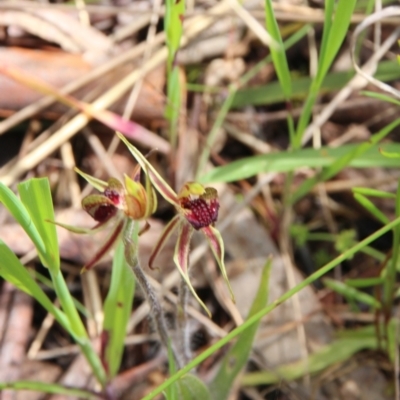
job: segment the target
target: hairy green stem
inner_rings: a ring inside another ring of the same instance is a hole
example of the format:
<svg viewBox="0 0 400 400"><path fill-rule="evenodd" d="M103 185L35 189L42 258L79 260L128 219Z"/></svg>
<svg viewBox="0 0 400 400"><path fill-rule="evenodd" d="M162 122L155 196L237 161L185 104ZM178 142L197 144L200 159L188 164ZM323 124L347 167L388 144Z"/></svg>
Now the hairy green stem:
<svg viewBox="0 0 400 400"><path fill-rule="evenodd" d="M150 284L144 272L141 267L137 258L137 243L135 243L135 238L132 240L132 234L138 221L129 220L126 224L123 234L123 241L125 249L125 256L127 264L130 266L135 276L137 281L141 287L145 297L150 306L150 312L161 341L167 350L170 345L177 363L180 364L178 354L170 338L163 310L155 292L153 288Z"/></svg>
<svg viewBox="0 0 400 400"><path fill-rule="evenodd" d="M189 330L188 321L187 308L189 300L189 289L185 281L182 278L179 290L179 298L177 316L178 334L177 336L180 354L182 355L183 361L183 365L180 367L187 364L191 360L192 356L190 345L190 334Z"/></svg>

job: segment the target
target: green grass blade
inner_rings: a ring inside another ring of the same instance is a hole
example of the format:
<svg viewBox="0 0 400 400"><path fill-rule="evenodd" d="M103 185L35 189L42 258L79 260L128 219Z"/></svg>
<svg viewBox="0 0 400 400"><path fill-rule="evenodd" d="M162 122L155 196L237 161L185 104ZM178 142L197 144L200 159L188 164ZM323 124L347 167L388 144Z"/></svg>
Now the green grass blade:
<svg viewBox="0 0 400 400"><path fill-rule="evenodd" d="M21 263L14 253L10 250L6 244L0 240L0 276L5 280L11 283L18 288L31 296L46 309L49 313L53 315L56 319L69 333L71 330L69 323L64 313L54 305L37 283L31 276L27 268L23 265Z"/></svg>
<svg viewBox="0 0 400 400"><path fill-rule="evenodd" d="M373 335L368 337L340 338L310 355L308 359L298 361L288 365L284 365L275 369L274 371L264 371L247 374L242 378L242 384L248 386L263 385L277 383L283 380L290 381L297 379L309 374L313 374L322 371L332 365L344 362L352 357L356 353L365 349L377 349L378 345L377 338Z"/></svg>
<svg viewBox="0 0 400 400"><path fill-rule="evenodd" d="M388 223L389 221L388 217L375 206L375 204L366 197L363 195L355 192L354 197L367 211L384 224Z"/></svg>
<svg viewBox="0 0 400 400"><path fill-rule="evenodd" d="M318 70L316 81L319 88L340 48L348 32L348 30L357 0L339 0L337 3L336 10L333 19L332 24L329 24L327 29L324 24L324 35L326 30L327 31L326 42L323 39L322 51L320 55ZM326 17L325 22L332 17L332 5L331 5L326 8L325 13ZM335 2L331 0L327 4L333 4Z"/></svg>
<svg viewBox="0 0 400 400"><path fill-rule="evenodd" d="M347 279L345 280L345 284L352 287L359 288L363 288L380 285L383 283L383 278L379 277L375 277L371 278L365 278Z"/></svg>
<svg viewBox="0 0 400 400"><path fill-rule="evenodd" d="M400 124L400 119L397 119L374 135L367 142L357 145L355 149L343 155L332 163L332 164L324 169L318 174L313 177L306 180L296 190L291 199L292 204L299 200L307 194L317 183L326 181L337 174L341 170L349 165L353 159L359 156L381 141L384 138L396 127Z"/></svg>
<svg viewBox="0 0 400 400"><path fill-rule="evenodd" d="M269 105L286 101L285 95L279 82L274 81L264 85L254 87L239 89L236 94L232 102L231 108L242 108L251 105ZM331 72L325 77L319 89L319 94L323 95L329 93L336 91L344 87L355 75L354 70L347 70L349 71ZM393 61L381 61L378 65L375 78L385 82L400 78L400 69L398 63ZM304 77L292 78L292 94L290 100L295 101L304 101L311 89L312 81L310 77Z"/></svg>
<svg viewBox="0 0 400 400"><path fill-rule="evenodd" d="M89 400L92 399L94 400L100 397L92 392L81 389L76 388L68 388L59 384L51 383L46 383L34 381L20 380L22 381L8 382L0 382L0 391L8 389L15 390L27 390L34 391L51 394L58 394L65 395L71 397L85 399Z"/></svg>
<svg viewBox="0 0 400 400"><path fill-rule="evenodd" d="M384 277L383 294L383 302L385 310L386 316L386 320L388 321L391 314L395 291L397 267L399 261L400 249L400 228L395 226L394 230L393 245L393 252L392 257L386 269ZM395 207L396 217L400 217L400 180L398 183L396 196Z"/></svg>
<svg viewBox="0 0 400 400"><path fill-rule="evenodd" d="M167 90L168 100L165 114L170 123L170 141L174 149L176 145L178 123L182 100L181 97L181 91L179 67L175 63L177 53L179 49L183 29L182 25L185 11L185 0L166 0L166 11L164 19L164 29L166 33L166 42L168 50L167 65Z"/></svg>
<svg viewBox="0 0 400 400"><path fill-rule="evenodd" d="M319 89L333 61L337 54L348 31L352 15L356 4L356 0L338 0L332 23L330 23L334 1L330 0L327 4L325 11L325 21L323 35L323 41L319 59L319 63L316 76L311 86L309 95L306 101L297 126L296 135L294 146L295 149L300 147L303 134L310 119L313 107L319 93Z"/></svg>
<svg viewBox="0 0 400 400"><path fill-rule="evenodd" d="M37 229L45 245L46 250L43 261L45 266L54 270L54 271L58 271L60 267L60 262L58 242L56 230L56 226L46 221L47 220L54 221L54 211L49 184L48 179L46 178L35 178L18 184L18 190L21 200L31 217L33 222Z"/></svg>
<svg viewBox="0 0 400 400"><path fill-rule="evenodd" d="M216 375L209 385L211 395L213 400L227 399L230 392L238 375L245 366L248 361L250 352L251 352L255 336L259 323L255 323L240 335L237 341L224 357ZM269 293L268 288L271 265L271 259L269 259L263 269L259 286L258 291L251 307L248 318L249 318L265 307L268 301L268 297Z"/></svg>
<svg viewBox="0 0 400 400"><path fill-rule="evenodd" d="M352 190L354 194L360 194L366 196L384 198L391 199L395 199L396 195L392 193L375 189L371 188L361 187L353 187Z"/></svg>
<svg viewBox="0 0 400 400"><path fill-rule="evenodd" d="M164 391L167 387L175 382L183 376L217 351L231 340L235 338L277 307L313 282L322 277L340 263L349 258L378 238L395 227L400 226L400 216L396 219L355 245L351 248L306 278L294 287L286 292L279 298L255 314L242 324L229 333L194 359L172 376L161 384L141 400L150 400ZM372 347L376 345L376 338L373 337L374 343L370 342Z"/></svg>
<svg viewBox="0 0 400 400"><path fill-rule="evenodd" d="M327 167L342 157L357 150L358 144L342 145L336 148L323 147L319 149L301 149L293 151L284 151L277 153L247 157L230 163L224 166L215 168L203 176L200 180L203 184L208 184L214 182L231 182L251 177L259 173L276 172L287 172L305 167L312 168L318 168ZM384 143L386 144L373 145L362 154L358 154L350 160L348 166L359 168L379 167L394 168L398 168L399 161L395 159L385 157L380 153L379 149L386 149L395 152L400 152L400 144L394 143Z"/></svg>
<svg viewBox="0 0 400 400"><path fill-rule="evenodd" d="M238 85L233 84L230 85L228 94L223 103L219 111L212 128L208 136L203 150L200 156L196 176L196 180L198 180L204 169L209 157L211 149L215 142L218 132L224 121L230 109L231 109L238 90ZM239 86L243 86L251 79L266 65L271 62L272 58L269 54L265 59L260 61L239 80ZM306 35L310 28L308 25L302 28L287 39L284 43L284 49L289 48L299 41L303 37ZM282 90L282 89L279 85L279 89Z"/></svg>
<svg viewBox="0 0 400 400"><path fill-rule="evenodd" d="M270 49L270 52L277 75L284 94L287 101L292 97L291 77L284 47L278 24L275 17L273 9L271 0L266 0L265 3L266 28L273 39L279 44L279 48L274 48L273 45Z"/></svg>
<svg viewBox="0 0 400 400"><path fill-rule="evenodd" d="M374 297L357 289L353 287L349 286L345 283L328 278L322 280L328 288L353 301L360 302L368 305L374 309L381 309L381 304Z"/></svg>
<svg viewBox="0 0 400 400"><path fill-rule="evenodd" d="M0 200L4 205L13 217L19 224L24 230L30 238L34 244L41 259L43 263L46 255L46 248L45 243L34 223L28 211L19 198L6 186L0 182Z"/></svg>
<svg viewBox="0 0 400 400"><path fill-rule="evenodd" d="M135 281L133 273L126 263L124 253L124 246L121 240L116 250L113 261L110 287L104 305L103 335L105 335L106 344L105 351L105 362L107 366L109 378L113 378L117 374L119 370L123 352L127 325L131 313L135 286Z"/></svg>

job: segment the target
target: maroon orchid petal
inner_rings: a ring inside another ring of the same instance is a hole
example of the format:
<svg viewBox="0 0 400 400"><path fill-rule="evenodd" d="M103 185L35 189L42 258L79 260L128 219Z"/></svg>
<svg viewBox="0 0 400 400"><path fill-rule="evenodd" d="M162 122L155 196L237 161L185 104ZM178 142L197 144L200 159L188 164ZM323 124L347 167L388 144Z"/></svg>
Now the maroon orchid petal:
<svg viewBox="0 0 400 400"><path fill-rule="evenodd" d="M92 259L82 268L81 273L83 273L88 270L89 270L93 267L106 255L108 251L110 251L117 241L123 229L125 221L121 220L116 226L112 233L107 239Z"/></svg>
<svg viewBox="0 0 400 400"><path fill-rule="evenodd" d="M184 196L179 198L181 208L182 208L184 215L190 224L197 230L210 225L217 221L219 208L219 204L217 192L214 188L205 188L203 194L198 196L194 195Z"/></svg>
<svg viewBox="0 0 400 400"><path fill-rule="evenodd" d="M115 216L118 210L111 199L110 199L104 195L96 195L98 194L86 196L82 201L82 206L85 211L93 218L101 224L105 223L113 217Z"/></svg>
<svg viewBox="0 0 400 400"><path fill-rule="evenodd" d="M125 191L124 187L120 181L118 179L114 178L110 178L108 181L108 185L106 189L105 189L103 193L107 198L111 200L113 204L117 207L123 204L125 196Z"/></svg>
<svg viewBox="0 0 400 400"><path fill-rule="evenodd" d="M224 279L229 290L231 295L232 300L235 301L233 292L228 279L224 262L224 244L221 235L218 230L211 226L201 228L201 230L206 237L209 243L211 249L216 259Z"/></svg>
<svg viewBox="0 0 400 400"><path fill-rule="evenodd" d="M193 295L199 303L205 310L211 318L211 313L203 302L199 297L191 284L189 276L189 260L190 242L194 229L190 224L183 222L180 227L178 235L178 239L176 244L174 256L174 261L183 279L188 286Z"/></svg>
<svg viewBox="0 0 400 400"><path fill-rule="evenodd" d="M158 255L164 246L166 242L171 235L174 231L181 219L179 215L176 215L165 227L160 237L154 247L150 256L149 261L149 268L152 269L154 268L153 265L155 259Z"/></svg>

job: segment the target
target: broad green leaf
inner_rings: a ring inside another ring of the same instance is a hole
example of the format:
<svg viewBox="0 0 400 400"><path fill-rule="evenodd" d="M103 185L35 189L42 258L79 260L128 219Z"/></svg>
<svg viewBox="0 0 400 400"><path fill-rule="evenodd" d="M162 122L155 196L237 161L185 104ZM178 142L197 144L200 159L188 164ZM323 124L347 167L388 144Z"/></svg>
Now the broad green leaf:
<svg viewBox="0 0 400 400"><path fill-rule="evenodd" d="M278 367L275 370L250 373L245 375L242 380L242 384L246 386L251 386L272 384L281 382L282 380L291 381L310 374L314 374L323 370L333 365L346 361L359 351L366 349L378 349L378 343L376 338L373 334L366 337L362 336L353 338L340 338L310 355L308 359L299 361Z"/></svg>
<svg viewBox="0 0 400 400"><path fill-rule="evenodd" d="M118 373L123 353L127 324L131 313L135 286L135 280L132 272L126 262L124 254L124 246L121 240L115 252L111 273L111 280L109 290L104 305L104 318L102 335L105 343L105 362L108 368L108 378L112 378ZM135 233L137 237L138 230L136 229Z"/></svg>
<svg viewBox="0 0 400 400"><path fill-rule="evenodd" d="M256 323L243 332L239 337L237 341L227 353L223 359L216 375L209 385L210 394L212 399L217 400L229 398L229 393L234 385L234 381L245 366L248 361L250 353L252 349L254 340L259 324L260 323ZM268 286L271 267L271 259L269 259L265 265L262 272L259 287L250 310L248 317L249 318L265 307L268 301L269 290Z"/></svg>
<svg viewBox="0 0 400 400"><path fill-rule="evenodd" d="M23 265L21 263L14 253L10 250L6 244L0 240L0 276L5 280L11 283L18 288L31 296L46 309L49 313L53 315L58 322L69 332L72 332L68 321L64 313L54 305L37 283L31 276L27 268Z"/></svg>
<svg viewBox="0 0 400 400"><path fill-rule="evenodd" d="M174 397L168 397L167 400L210 400L211 398L210 394L207 388L203 382L198 378L192 374L185 375L173 384L174 388Z"/></svg>
<svg viewBox="0 0 400 400"><path fill-rule="evenodd" d="M43 264L44 262L45 264L46 250L47 252L45 243L33 221L28 211L19 198L6 186L0 182L0 200L4 205L13 217L20 225L24 230L30 238L34 244Z"/></svg>
<svg viewBox="0 0 400 400"><path fill-rule="evenodd" d="M242 108L249 105L269 105L286 101L285 95L278 81L273 81L265 85L240 89L236 92L230 108ZM332 72L325 77L319 90L319 94L324 94L339 90L345 86L355 75L354 70L352 69L348 71ZM378 66L375 76L378 79L385 82L400 78L400 69L397 62L389 61L382 61ZM304 77L292 78L292 91L291 100L304 101L311 89L312 81L310 77Z"/></svg>
<svg viewBox="0 0 400 400"><path fill-rule="evenodd" d="M224 166L215 168L203 176L200 180L203 184L214 182L230 182L248 178L259 173L274 172L287 172L305 167L312 168L317 168L326 167L330 165L340 158L355 151L361 145L353 144L340 146L336 148L323 147L319 149L301 149L293 151L284 151L276 153L247 157L230 163ZM386 158L379 152L379 148L400 152L400 144L396 143L375 144L362 154L358 154L353 158L350 159L348 166L359 168L379 167L398 168L399 164L398 160Z"/></svg>
<svg viewBox="0 0 400 400"><path fill-rule="evenodd" d="M382 212L377 208L373 202L363 195L355 192L354 197L367 211L368 211L376 218L384 224L388 223L389 221L388 217Z"/></svg>
<svg viewBox="0 0 400 400"><path fill-rule="evenodd" d="M328 278L322 280L326 286L332 290L354 301L363 303L368 305L375 309L380 309L382 304L378 301L372 296L364 292L360 291L353 287L346 285L345 283Z"/></svg>
<svg viewBox="0 0 400 400"><path fill-rule="evenodd" d="M94 393L83 389L73 388L68 388L62 385L53 383L47 383L34 381L20 380L22 381L8 382L0 382L0 391L8 389L15 390L24 390L35 391L44 393L65 395L69 398L73 397L88 400L96 400L100 397Z"/></svg>
<svg viewBox="0 0 400 400"><path fill-rule="evenodd" d="M22 202L31 216L33 222L39 232L41 237L44 242L46 251L44 255L44 265L54 271L59 271L60 266L59 247L55 224L47 222L48 220L53 221L54 219L54 211L49 184L48 179L46 178L35 178L18 184L18 190Z"/></svg>

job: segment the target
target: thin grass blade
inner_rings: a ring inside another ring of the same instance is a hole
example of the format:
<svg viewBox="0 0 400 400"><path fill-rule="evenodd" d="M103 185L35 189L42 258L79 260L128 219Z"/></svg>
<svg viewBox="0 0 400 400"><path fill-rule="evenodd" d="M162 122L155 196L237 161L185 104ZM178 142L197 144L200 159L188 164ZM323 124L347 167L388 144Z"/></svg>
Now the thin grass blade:
<svg viewBox="0 0 400 400"><path fill-rule="evenodd" d="M124 246L121 240L115 252L111 273L111 280L109 290L104 305L104 318L102 335L104 348L104 354L103 363L110 379L116 376L119 370L122 358L126 333L127 324L131 313L135 288L135 280L132 272L126 262L124 254ZM136 229L136 237L139 231Z"/></svg>
<svg viewBox="0 0 400 400"><path fill-rule="evenodd" d="M244 331L238 338L236 342L224 357L216 375L209 385L209 389L213 400L227 399L237 377L248 361L258 327L260 323L256 323ZM265 307L268 301L269 291L268 287L272 261L269 259L265 265L262 272L259 286L248 316L249 318Z"/></svg>
<svg viewBox="0 0 400 400"><path fill-rule="evenodd" d="M376 218L384 224L387 224L389 221L388 217L376 207L374 203L365 196L361 194L355 192L354 197L364 208Z"/></svg>

